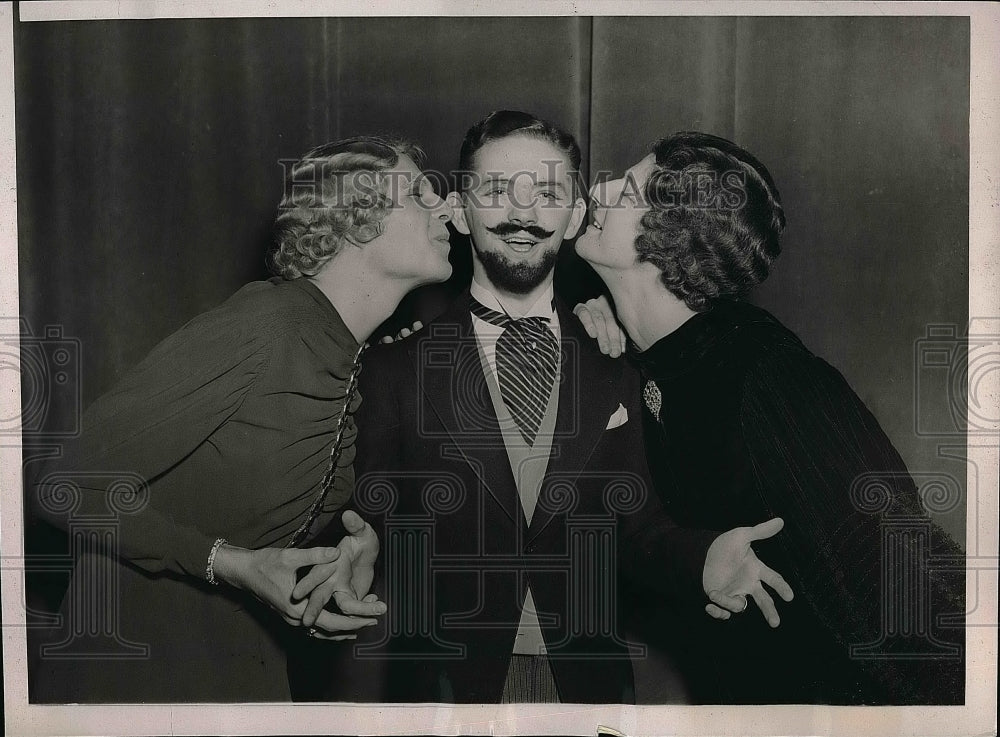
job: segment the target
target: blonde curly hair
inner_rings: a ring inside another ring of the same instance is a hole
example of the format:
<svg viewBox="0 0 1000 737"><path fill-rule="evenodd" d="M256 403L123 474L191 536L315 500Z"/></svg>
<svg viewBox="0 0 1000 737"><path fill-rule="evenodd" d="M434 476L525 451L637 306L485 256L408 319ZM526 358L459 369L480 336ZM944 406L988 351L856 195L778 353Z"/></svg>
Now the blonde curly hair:
<svg viewBox="0 0 1000 737"><path fill-rule="evenodd" d="M379 175L398 163L400 156L408 156L419 167L423 166L425 155L417 145L403 140L373 136L364 136L332 142L312 149L293 165L286 178L283 198L279 205L274 227L275 247L270 259L273 272L287 279L315 275L339 252L348 236L366 243L378 235L380 224L392 204L388 196L386 178Z"/></svg>

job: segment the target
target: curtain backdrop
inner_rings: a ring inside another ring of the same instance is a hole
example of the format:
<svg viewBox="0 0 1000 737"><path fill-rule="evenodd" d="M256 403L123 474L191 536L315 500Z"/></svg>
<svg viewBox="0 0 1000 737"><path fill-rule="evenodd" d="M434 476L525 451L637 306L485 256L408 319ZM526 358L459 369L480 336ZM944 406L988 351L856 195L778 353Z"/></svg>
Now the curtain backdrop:
<svg viewBox="0 0 1000 737"><path fill-rule="evenodd" d="M951 399L943 389L914 401L922 375L916 354L930 324L955 325L961 334L968 320L968 196L969 22L962 18L673 18L556 18L233 19L21 23L15 29L21 310L35 334L52 325L80 341L80 401L85 405L101 394L158 341L247 282L263 276L271 222L282 188L281 160L296 158L316 144L361 132L392 131L422 142L433 170L451 171L466 128L494 108L520 108L559 122L579 137L590 172L620 172L643 156L655 138L677 130L698 129L735 139L767 163L781 190L789 222L776 271L754 298L798 333L809 347L840 369L888 432L913 473L953 476L965 490L965 463L939 455L940 439L916 434L917 418L934 427L951 423ZM433 316L469 275L468 244L455 239L456 277L443 289L426 289L405 302L394 323ZM560 262L559 286L574 299L592 292L596 279L567 246ZM67 401L46 407L45 427L65 427L79 408ZM964 504L937 517L957 539L964 540ZM40 388L25 379L25 401Z"/></svg>

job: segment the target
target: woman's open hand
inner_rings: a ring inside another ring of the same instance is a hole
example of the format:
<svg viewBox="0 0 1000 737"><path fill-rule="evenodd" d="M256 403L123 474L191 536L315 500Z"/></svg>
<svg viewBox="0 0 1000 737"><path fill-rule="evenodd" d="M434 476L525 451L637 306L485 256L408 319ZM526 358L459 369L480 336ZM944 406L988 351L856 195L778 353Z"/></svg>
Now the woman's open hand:
<svg viewBox="0 0 1000 737"><path fill-rule="evenodd" d="M746 609L748 596L752 598L771 627L778 627L780 621L773 599L763 587L764 582L785 601L791 601L794 593L782 576L759 560L751 547L752 541L770 538L783 528L783 520L777 517L755 526L735 528L719 536L709 548L703 574L703 585L711 603L705 606L707 613L717 619L728 619L732 613L740 613Z"/></svg>

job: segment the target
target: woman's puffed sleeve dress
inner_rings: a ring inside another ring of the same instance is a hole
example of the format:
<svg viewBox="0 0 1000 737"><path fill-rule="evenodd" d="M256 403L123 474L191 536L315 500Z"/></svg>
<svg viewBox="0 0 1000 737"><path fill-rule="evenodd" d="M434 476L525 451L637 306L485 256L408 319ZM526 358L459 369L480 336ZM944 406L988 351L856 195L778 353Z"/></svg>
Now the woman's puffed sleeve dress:
<svg viewBox="0 0 1000 737"><path fill-rule="evenodd" d="M28 499L38 515L70 533L75 565L58 626L44 633L31 678L33 702L232 701L289 700L282 639L298 633L246 593L208 585L204 578L208 554L217 537L246 548L283 547L307 516L326 470L358 344L326 297L308 279L250 283L219 307L196 318L163 342L84 414L82 435L69 445L63 458L40 473ZM336 478L313 529L321 529L352 493L355 426L349 416ZM357 396L348 411L351 416L361 400Z"/></svg>

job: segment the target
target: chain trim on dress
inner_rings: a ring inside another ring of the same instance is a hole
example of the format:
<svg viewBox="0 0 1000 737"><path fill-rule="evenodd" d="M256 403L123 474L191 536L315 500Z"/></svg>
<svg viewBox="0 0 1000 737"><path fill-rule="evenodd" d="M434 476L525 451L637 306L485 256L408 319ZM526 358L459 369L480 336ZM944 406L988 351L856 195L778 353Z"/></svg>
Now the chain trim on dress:
<svg viewBox="0 0 1000 737"><path fill-rule="evenodd" d="M326 498L335 479L338 465L342 452L343 439L349 412L350 405L357 390L359 377L361 370L361 356L368 346L365 342L359 349L355 357L346 392L344 405L337 426L336 436L331 450L329 464L320 485L320 490L308 513L306 518L284 547L289 548L296 547L305 537L315 520L319 516Z"/></svg>

